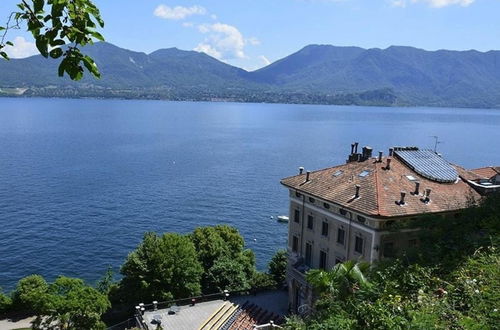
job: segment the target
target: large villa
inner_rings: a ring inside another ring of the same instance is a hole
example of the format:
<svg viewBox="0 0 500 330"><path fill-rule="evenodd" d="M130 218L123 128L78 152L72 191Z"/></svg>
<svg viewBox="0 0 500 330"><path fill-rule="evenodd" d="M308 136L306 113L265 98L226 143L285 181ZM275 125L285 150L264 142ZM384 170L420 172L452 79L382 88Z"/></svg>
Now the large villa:
<svg viewBox="0 0 500 330"><path fill-rule="evenodd" d="M290 308L295 312L301 312L300 307L311 305L312 291L305 279L305 272L312 268L329 269L338 263L352 259L373 262L413 247L419 247L418 229L393 229L402 220L414 220L426 214L437 214L447 217L453 216L480 199L482 195L500 190L500 167L488 167L470 170L449 163L436 152L415 147L393 147L385 157L382 151L373 156L372 148L364 147L358 153L358 143L352 144L346 164L315 171L305 171L300 167L298 175L283 179L281 183L289 189L290 205L290 219L288 235L288 263L287 280Z"/></svg>
<svg viewBox="0 0 500 330"><path fill-rule="evenodd" d="M371 147L364 147L358 153L358 143L351 144L351 151L345 164L315 171L306 171L300 167L298 175L283 179L281 183L289 189L290 206L289 211L287 288L288 293L278 290L251 295L226 292L205 297L184 299L177 307L176 303L157 303L136 305L136 325L142 329L153 329L159 326L174 329L238 329L242 330L279 328L286 314L307 312L313 300L312 291L305 278L305 273L310 269L319 268L328 270L338 263L348 260L362 260L371 263L384 258L392 257L405 250L419 247L418 229L397 226L406 220L417 220L427 214L441 215L445 218L454 216L489 193L500 191L500 167L488 167L470 170L449 163L442 156L431 150L423 150L416 147L392 147L386 157L381 151L374 155Z"/></svg>

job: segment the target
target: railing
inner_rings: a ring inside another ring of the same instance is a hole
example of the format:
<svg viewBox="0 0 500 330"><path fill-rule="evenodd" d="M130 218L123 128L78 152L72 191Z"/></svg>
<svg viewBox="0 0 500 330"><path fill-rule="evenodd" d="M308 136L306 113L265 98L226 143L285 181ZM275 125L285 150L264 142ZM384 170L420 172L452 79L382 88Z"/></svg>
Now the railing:
<svg viewBox="0 0 500 330"><path fill-rule="evenodd" d="M282 327L278 325L274 324L273 320L272 322L271 320L269 323L261 325L255 326L254 325L254 330L259 329L265 330L272 329L282 329Z"/></svg>
<svg viewBox="0 0 500 330"><path fill-rule="evenodd" d="M105 328L108 330L121 330L125 328L135 327L137 326L137 322L136 318L130 318L128 319L115 325Z"/></svg>
<svg viewBox="0 0 500 330"><path fill-rule="evenodd" d="M160 302L154 301L152 303L148 304L141 303L135 306L135 312L134 317L137 321L137 326L145 330L149 329L143 316L146 311L170 308L172 306L180 306L191 305L193 306L198 303L211 301L219 299L227 300L231 294L231 296L239 296L252 294L256 294L261 291L265 291L273 289L277 289L273 286L268 287L252 288L248 290L229 291L225 290L219 293L216 293L185 298L179 299Z"/></svg>

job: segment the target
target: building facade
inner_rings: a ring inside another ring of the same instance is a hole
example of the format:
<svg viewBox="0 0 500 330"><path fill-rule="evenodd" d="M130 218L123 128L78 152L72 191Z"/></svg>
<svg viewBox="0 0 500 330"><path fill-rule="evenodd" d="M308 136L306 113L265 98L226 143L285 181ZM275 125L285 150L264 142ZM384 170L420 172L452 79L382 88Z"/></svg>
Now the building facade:
<svg viewBox="0 0 500 330"><path fill-rule="evenodd" d="M425 214L441 214L445 216L452 216L480 199L485 190L493 191L500 181L495 181L498 176L486 177L494 172L481 169L468 171L458 166L450 164L435 152L414 147L393 147L386 158L381 151L377 157L373 157L371 147L365 147L358 154L357 143L352 145L346 164L311 172L300 168L298 175L283 179L281 183L288 189L290 202L289 212L288 251L289 259L287 273L290 307L293 312L302 312L301 308L307 308L313 299L313 293L305 279L305 273L310 269L331 269L335 264L348 260L359 260L372 263L406 249L418 247L418 229L406 229L394 230L395 225L406 219L414 220Z"/></svg>

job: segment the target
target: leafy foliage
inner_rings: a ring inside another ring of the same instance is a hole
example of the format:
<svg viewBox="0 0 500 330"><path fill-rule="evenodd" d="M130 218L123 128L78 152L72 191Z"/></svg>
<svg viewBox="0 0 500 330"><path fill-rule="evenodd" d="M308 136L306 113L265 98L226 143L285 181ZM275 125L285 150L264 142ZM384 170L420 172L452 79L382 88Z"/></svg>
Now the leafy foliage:
<svg viewBox="0 0 500 330"><path fill-rule="evenodd" d="M137 249L129 254L121 269L123 276L122 285L124 291L130 294L128 298L148 302L155 300L164 301L174 298L182 298L197 295L201 293L200 281L203 270L198 260L194 245L187 236L169 233L159 236L155 233L150 232L145 234L142 242Z"/></svg>
<svg viewBox="0 0 500 330"><path fill-rule="evenodd" d="M2 49L13 44L9 41L5 41L7 30L14 28L19 28L21 23L26 23L27 29L33 35L37 49L43 57L56 59L62 58L57 73L62 77L66 72L72 80L80 80L83 76L85 67L96 78L100 77L99 69L91 57L82 53L79 47L94 43L94 39L104 41L103 36L97 31L98 27L104 27L104 22L101 17L99 10L91 0L22 0L18 5L18 11L11 14L5 27L0 27L0 31L4 32L0 41L0 56L8 60L7 54Z"/></svg>
<svg viewBox="0 0 500 330"><path fill-rule="evenodd" d="M422 235L429 237L419 250L420 254L412 258L407 257L381 262L367 272L365 279L369 281L369 285L357 285L363 281L362 273L354 272L349 277L349 269L353 269L354 262L348 262L327 272L316 270L308 272L307 278L317 291L319 298L315 304L315 314L304 320L293 318L288 320L286 328L293 329L471 329L496 329L500 323L498 308L500 301L500 255L498 249L498 223L500 223L500 210L499 195L491 195L478 206L474 206L456 218L429 218L423 224Z"/></svg>
<svg viewBox="0 0 500 330"><path fill-rule="evenodd" d="M274 255L269 263L268 268L269 273L273 278L277 285L280 285L284 283L286 276L286 272L288 259L286 250L279 250Z"/></svg>
<svg viewBox="0 0 500 330"><path fill-rule="evenodd" d="M244 290L250 288L250 282L255 272L255 257L252 251L244 249L244 239L234 227L222 225L211 227L197 227L189 237L196 248L198 259L204 270L201 283L204 293L210 293L219 292L224 289L237 290Z"/></svg>
<svg viewBox="0 0 500 330"><path fill-rule="evenodd" d="M9 311L11 307L12 303L12 301L10 297L3 293L2 289L0 287L0 316L5 313Z"/></svg>
<svg viewBox="0 0 500 330"><path fill-rule="evenodd" d="M69 330L86 329L106 329L105 325L101 320L101 316L110 306L107 296L88 286L80 279L64 277L59 277L56 281L49 286L41 301L41 306L37 313L37 317L33 323L33 329L65 329Z"/></svg>
<svg viewBox="0 0 500 330"><path fill-rule="evenodd" d="M361 263L351 260L342 263L336 264L332 269L328 271L317 269L310 270L306 275L306 279L313 287L317 291L322 295L330 296L330 297L334 296L338 298L345 299L360 289L369 287L369 283L364 274L369 269L369 264L365 263Z"/></svg>
<svg viewBox="0 0 500 330"><path fill-rule="evenodd" d="M101 279L97 282L96 287L96 288L100 293L105 294L107 295L110 291L114 284L114 275L113 271L111 267L109 267Z"/></svg>
<svg viewBox="0 0 500 330"><path fill-rule="evenodd" d="M36 312L40 311L43 300L46 293L48 289L48 284L42 276L38 275L30 275L18 281L16 288L12 295L13 299L12 300L15 309L26 312Z"/></svg>

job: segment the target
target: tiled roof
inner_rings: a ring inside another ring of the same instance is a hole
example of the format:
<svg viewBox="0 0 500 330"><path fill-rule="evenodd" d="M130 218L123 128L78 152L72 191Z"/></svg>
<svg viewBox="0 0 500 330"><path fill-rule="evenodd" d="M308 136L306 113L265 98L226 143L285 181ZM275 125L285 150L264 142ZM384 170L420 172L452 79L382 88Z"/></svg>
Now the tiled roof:
<svg viewBox="0 0 500 330"><path fill-rule="evenodd" d="M489 179L497 175L498 174L500 174L500 167L493 167L489 166L491 167L487 167L469 170L472 172L483 178L488 179Z"/></svg>
<svg viewBox="0 0 500 330"><path fill-rule="evenodd" d="M342 206L349 209L373 216L388 217L410 216L425 213L436 213L457 210L467 207L471 200L479 200L481 196L460 178L453 183L441 183L427 179L413 171L396 157L391 157L390 169L386 169L387 158L385 156L380 163L374 157L362 162L352 162L342 165L311 172L309 181L305 183L306 173L282 179L281 184L293 189ZM474 176L475 174L453 164L460 177L467 175ZM430 202L426 203L422 201L424 192L427 188L431 189ZM401 191L406 192L404 205L398 205L401 198ZM420 182L419 194L415 195L415 181ZM360 185L359 198L354 198L356 190L356 185ZM367 176L359 176L364 171L368 171ZM341 172L338 176L333 175Z"/></svg>

